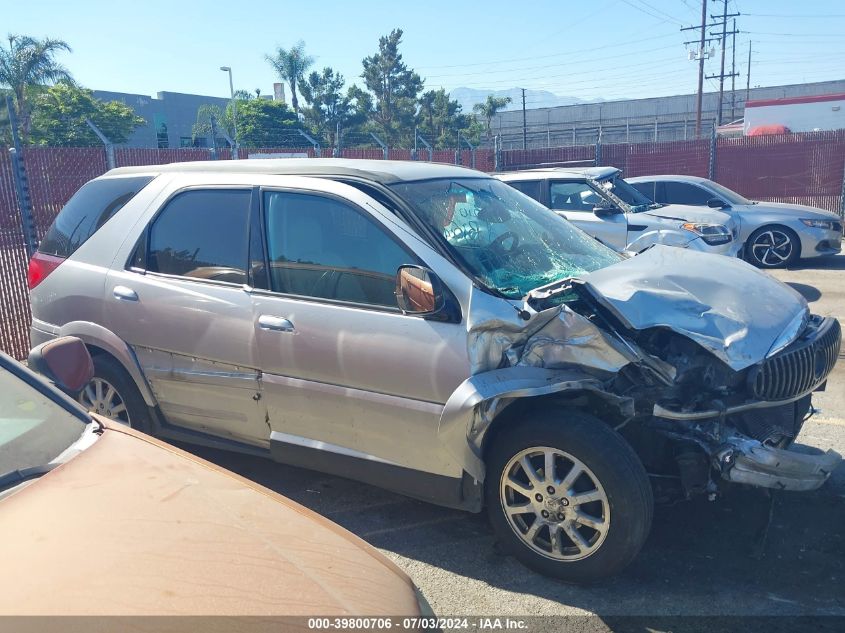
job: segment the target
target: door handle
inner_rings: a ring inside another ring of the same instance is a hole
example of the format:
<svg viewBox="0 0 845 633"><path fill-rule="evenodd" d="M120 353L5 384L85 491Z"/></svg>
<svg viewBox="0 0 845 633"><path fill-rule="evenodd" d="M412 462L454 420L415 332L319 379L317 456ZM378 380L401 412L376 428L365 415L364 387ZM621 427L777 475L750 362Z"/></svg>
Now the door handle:
<svg viewBox="0 0 845 633"><path fill-rule="evenodd" d="M125 286L119 285L114 287L113 291L113 295L116 299L126 301L133 301L137 302L139 298L136 292L130 288Z"/></svg>
<svg viewBox="0 0 845 633"><path fill-rule="evenodd" d="M264 330L286 332L294 332L294 324L288 319L283 317L267 315L261 315L258 320L259 327Z"/></svg>

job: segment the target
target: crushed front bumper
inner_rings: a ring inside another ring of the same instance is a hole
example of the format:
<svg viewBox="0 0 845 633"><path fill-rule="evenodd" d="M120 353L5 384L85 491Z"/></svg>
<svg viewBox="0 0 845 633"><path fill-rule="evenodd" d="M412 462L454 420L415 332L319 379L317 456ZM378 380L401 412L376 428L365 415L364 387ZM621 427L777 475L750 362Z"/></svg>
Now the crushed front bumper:
<svg viewBox="0 0 845 633"><path fill-rule="evenodd" d="M773 489L797 491L810 491L821 487L842 460L841 456L831 449L822 454L807 454L776 448L745 437L735 436L728 439L724 446L713 456L715 466L725 480L736 483Z"/></svg>

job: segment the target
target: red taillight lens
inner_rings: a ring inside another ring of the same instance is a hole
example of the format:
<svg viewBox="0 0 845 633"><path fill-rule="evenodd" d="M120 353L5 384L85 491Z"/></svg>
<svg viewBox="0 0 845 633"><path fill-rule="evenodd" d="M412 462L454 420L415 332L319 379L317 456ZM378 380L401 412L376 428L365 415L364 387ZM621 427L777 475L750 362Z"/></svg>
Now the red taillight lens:
<svg viewBox="0 0 845 633"><path fill-rule="evenodd" d="M28 270L28 284L30 291L38 285L63 262L65 258L44 254L37 251L30 260Z"/></svg>

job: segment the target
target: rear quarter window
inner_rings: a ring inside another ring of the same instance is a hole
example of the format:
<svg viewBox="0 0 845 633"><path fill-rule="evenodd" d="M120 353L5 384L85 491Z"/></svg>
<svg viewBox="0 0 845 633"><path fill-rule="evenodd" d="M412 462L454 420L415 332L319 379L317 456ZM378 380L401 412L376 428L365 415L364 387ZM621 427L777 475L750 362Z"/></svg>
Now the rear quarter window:
<svg viewBox="0 0 845 633"><path fill-rule="evenodd" d="M509 181L507 184L537 201L541 202L542 181L536 180L538 181Z"/></svg>
<svg viewBox="0 0 845 633"><path fill-rule="evenodd" d="M77 191L59 213L38 247L40 253L68 258L80 247L119 210L152 180L154 176L135 176L131 177L111 178L90 181Z"/></svg>
<svg viewBox="0 0 845 633"><path fill-rule="evenodd" d="M662 202L656 198L658 198L658 190L656 181L647 181L645 182L629 183L641 193L653 201L658 202Z"/></svg>

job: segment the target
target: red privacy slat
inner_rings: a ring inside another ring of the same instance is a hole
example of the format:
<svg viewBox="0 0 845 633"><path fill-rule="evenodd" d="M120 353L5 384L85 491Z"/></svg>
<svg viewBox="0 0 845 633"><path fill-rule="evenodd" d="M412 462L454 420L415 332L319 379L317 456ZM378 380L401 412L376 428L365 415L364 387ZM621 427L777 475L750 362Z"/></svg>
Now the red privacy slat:
<svg viewBox="0 0 845 633"><path fill-rule="evenodd" d="M752 199L803 203L835 211L840 210L845 159L845 131L721 139L717 141L716 180ZM27 262L23 242L8 148L0 147L0 349L18 358L24 358L29 350L28 331L30 316L26 278ZM24 151L38 236L42 237L59 210L81 185L106 171L105 152L100 148L52 148L32 147ZM617 166L628 176L674 173L707 176L710 156L710 140L696 140L660 143L608 144L601 146L601 164ZM596 160L596 145L501 151L501 170L554 165L590 165ZM151 149L121 148L114 151L117 166L146 165L210 159L210 150L198 148ZM315 156L314 147L289 148L240 149L240 157L245 159L249 154L300 153ZM380 148L350 148L341 150L345 158L381 160L384 154ZM476 168L489 173L495 169L494 152L487 147L476 150ZM438 162L455 163L455 150L434 150L433 159ZM389 149L389 158L396 160L410 160L411 149ZM471 166L471 151L461 150L461 165ZM218 159L230 159L231 151L220 148ZM322 156L331 157L332 148L322 148ZM420 159L428 159L427 149L417 152Z"/></svg>

